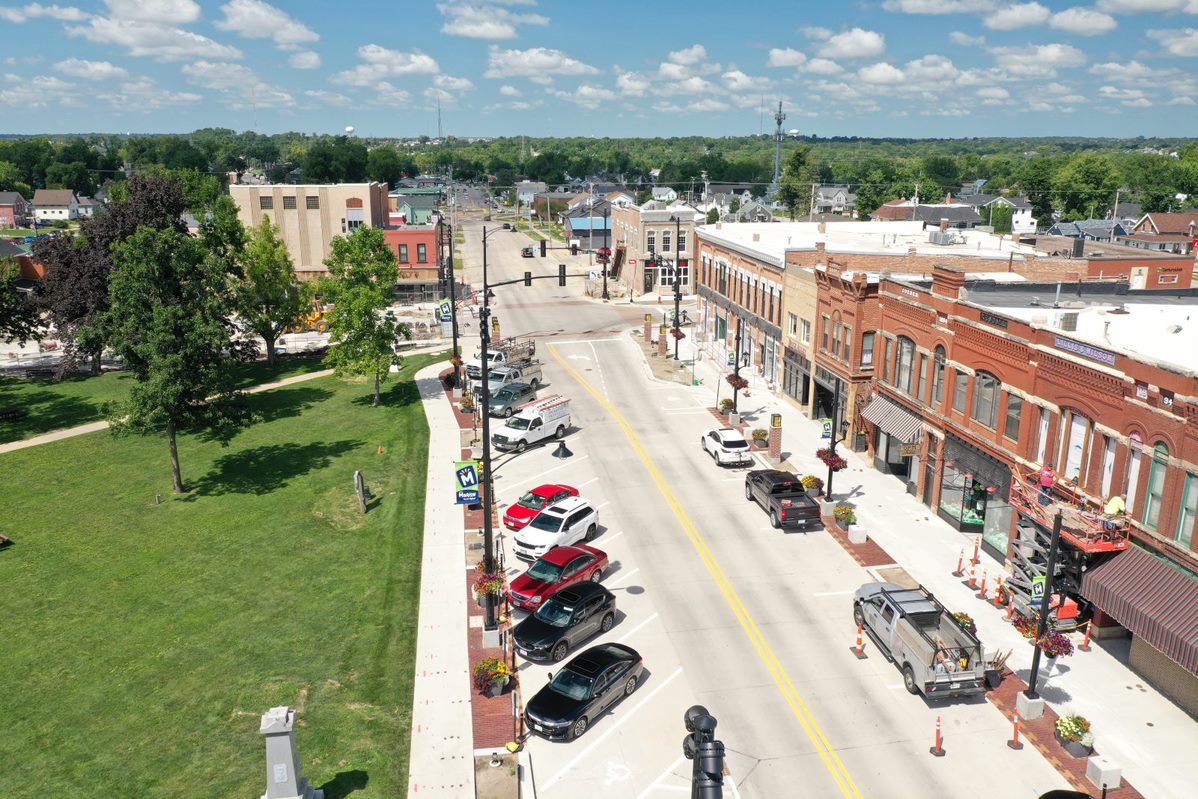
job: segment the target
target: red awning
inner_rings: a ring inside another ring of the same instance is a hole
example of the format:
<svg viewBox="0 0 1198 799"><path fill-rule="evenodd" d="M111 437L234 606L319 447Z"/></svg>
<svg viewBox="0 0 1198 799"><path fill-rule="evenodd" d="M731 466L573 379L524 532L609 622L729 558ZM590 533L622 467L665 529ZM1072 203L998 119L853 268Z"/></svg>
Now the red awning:
<svg viewBox="0 0 1198 799"><path fill-rule="evenodd" d="M1139 547L1135 546L1084 572L1080 593L1140 638L1192 673L1198 674L1198 578Z"/></svg>

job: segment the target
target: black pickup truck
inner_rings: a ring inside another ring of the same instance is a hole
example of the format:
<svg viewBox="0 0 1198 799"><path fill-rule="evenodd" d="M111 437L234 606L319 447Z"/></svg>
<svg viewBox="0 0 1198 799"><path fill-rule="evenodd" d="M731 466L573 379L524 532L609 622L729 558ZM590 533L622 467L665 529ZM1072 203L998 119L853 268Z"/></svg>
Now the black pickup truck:
<svg viewBox="0 0 1198 799"><path fill-rule="evenodd" d="M813 527L821 524L821 515L818 501L807 493L798 475L778 470L753 470L746 475L745 490L746 498L759 504L769 515L771 524L775 529Z"/></svg>

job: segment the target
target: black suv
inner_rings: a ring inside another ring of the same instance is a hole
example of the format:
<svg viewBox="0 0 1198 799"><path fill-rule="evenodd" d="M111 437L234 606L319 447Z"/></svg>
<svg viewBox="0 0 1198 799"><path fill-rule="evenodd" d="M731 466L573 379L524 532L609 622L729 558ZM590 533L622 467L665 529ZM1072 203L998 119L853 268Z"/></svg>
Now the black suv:
<svg viewBox="0 0 1198 799"><path fill-rule="evenodd" d="M533 613L514 628L513 637L516 651L526 659L538 661L560 661L573 648L593 636L610 631L615 621L616 603L615 596L600 584L589 580L558 590Z"/></svg>

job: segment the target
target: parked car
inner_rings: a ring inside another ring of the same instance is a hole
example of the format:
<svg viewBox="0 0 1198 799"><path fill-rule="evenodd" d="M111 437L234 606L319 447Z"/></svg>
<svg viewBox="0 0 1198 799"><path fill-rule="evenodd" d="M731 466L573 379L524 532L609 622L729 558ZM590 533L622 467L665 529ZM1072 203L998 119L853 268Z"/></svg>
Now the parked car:
<svg viewBox="0 0 1198 799"><path fill-rule="evenodd" d="M516 382L525 383L537 389L542 381L542 362L533 360L516 365L504 366L491 369L488 375L488 392L494 392L503 386ZM472 380L471 387L472 391L476 393L481 392L482 383L480 374L479 380Z"/></svg>
<svg viewBox="0 0 1198 799"><path fill-rule="evenodd" d="M522 529L538 514L543 510L556 504L570 497L577 496L579 492L574 487L562 484L546 484L537 487L524 494L518 501L507 508L503 517L503 522L506 527L514 531Z"/></svg>
<svg viewBox="0 0 1198 799"><path fill-rule="evenodd" d="M560 661L574 648L594 636L611 630L615 622L616 600L614 594L596 582L585 581L559 590L532 614L516 625L513 631L513 641L516 652L526 659L534 661Z"/></svg>
<svg viewBox="0 0 1198 799"><path fill-rule="evenodd" d="M559 395L550 395L525 406L516 414L507 420L501 430L492 434L492 443L498 450L523 452L529 445L552 437L559 439L564 437L571 424L569 400Z"/></svg>
<svg viewBox="0 0 1198 799"><path fill-rule="evenodd" d="M768 513L773 528L803 528L821 524L821 515L818 501L807 493L798 475L778 470L753 470L746 475L745 490L746 498L759 504Z"/></svg>
<svg viewBox="0 0 1198 799"><path fill-rule="evenodd" d="M591 648L574 657L568 664L555 673L550 673L549 682L528 701L525 708L525 724L534 734L553 740L572 740L584 734L589 725L620 700L634 692L643 673L643 659L634 649L620 644L603 644Z"/></svg>
<svg viewBox="0 0 1198 799"><path fill-rule="evenodd" d="M739 431L733 428L723 428L710 431L702 436L701 443L704 451L712 457L718 465L749 465L754 462L748 442Z"/></svg>
<svg viewBox="0 0 1198 799"><path fill-rule="evenodd" d="M527 258L531 258L535 257L534 250L532 246L522 248L521 253L522 257Z"/></svg>
<svg viewBox="0 0 1198 799"><path fill-rule="evenodd" d="M555 547L590 541L597 533L598 512L589 502L579 497L571 497L541 512L525 527L514 535L514 551L518 558L531 562Z"/></svg>
<svg viewBox="0 0 1198 799"><path fill-rule="evenodd" d="M518 382L505 384L495 391L490 393L488 405L491 416L511 417L519 406L536 400L536 389L532 385Z"/></svg>
<svg viewBox="0 0 1198 799"><path fill-rule="evenodd" d="M501 227L505 230L512 229L512 225L508 222L504 222Z"/></svg>

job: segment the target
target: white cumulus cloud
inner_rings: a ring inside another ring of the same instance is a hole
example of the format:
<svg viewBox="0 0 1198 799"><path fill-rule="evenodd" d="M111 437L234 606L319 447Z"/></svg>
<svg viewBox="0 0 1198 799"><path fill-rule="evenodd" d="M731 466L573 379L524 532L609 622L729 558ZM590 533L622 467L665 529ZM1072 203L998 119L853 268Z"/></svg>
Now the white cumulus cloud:
<svg viewBox="0 0 1198 799"><path fill-rule="evenodd" d="M856 27L832 36L826 40L819 50L820 55L829 58L843 58L850 59L874 57L880 55L885 49L885 39L883 35L877 32Z"/></svg>
<svg viewBox="0 0 1198 799"><path fill-rule="evenodd" d="M985 36L979 36L970 35L960 31L952 31L949 35L950 40L959 45L970 47L977 47L985 44Z"/></svg>
<svg viewBox="0 0 1198 799"><path fill-rule="evenodd" d="M109 16L116 19L154 23L166 25L179 25L193 22L199 19L201 14L200 6L193 0L105 0L109 10Z"/></svg>
<svg viewBox="0 0 1198 799"><path fill-rule="evenodd" d="M19 24L32 19L45 17L62 21L81 21L87 19L91 15L77 8L52 5L45 5L38 3L31 3L20 7L0 7L0 19L15 24Z"/></svg>
<svg viewBox="0 0 1198 799"><path fill-rule="evenodd" d="M483 76L490 78L525 77L543 82L551 75L588 75L599 74L597 69L567 55L560 50L538 47L525 50L504 49L492 44L488 53L488 67Z"/></svg>
<svg viewBox="0 0 1198 799"><path fill-rule="evenodd" d="M1001 6L985 16L984 23L986 27L996 30L1010 30L1042 24L1049 19L1051 13L1048 8L1036 2L1030 2Z"/></svg>
<svg viewBox="0 0 1198 799"><path fill-rule="evenodd" d="M463 77L457 77L446 75L437 75L433 81L434 85L439 88L449 92L456 92L469 91L475 88L474 84L468 79Z"/></svg>
<svg viewBox="0 0 1198 799"><path fill-rule="evenodd" d="M440 68L435 59L420 51L405 52L393 50L372 43L358 48L357 54L365 63L335 74L332 81L357 86L371 86L383 78L417 74L439 74Z"/></svg>
<svg viewBox="0 0 1198 799"><path fill-rule="evenodd" d="M321 67L321 58L319 54L313 51L307 50L303 50L293 53L288 59L288 64L292 67L298 69L315 69Z"/></svg>
<svg viewBox="0 0 1198 799"><path fill-rule="evenodd" d="M517 37L519 25L531 25L546 26L549 21L547 17L537 14L519 14L493 4L456 4L443 3L436 6L446 20L441 29L441 33L469 38L493 40L511 39Z"/></svg>
<svg viewBox="0 0 1198 799"><path fill-rule="evenodd" d="M807 59L806 55L799 51L789 48L770 48L768 56L767 66L772 67L793 67L802 65Z"/></svg>
<svg viewBox="0 0 1198 799"><path fill-rule="evenodd" d="M1154 29L1147 31L1150 37L1157 40L1169 54L1181 57L1191 57L1198 56L1198 29L1192 28L1185 28L1181 30L1165 29Z"/></svg>
<svg viewBox="0 0 1198 799"><path fill-rule="evenodd" d="M635 97L640 97L645 95L651 85L651 81L643 75L633 72L625 72L618 75L617 80L617 86L623 94Z"/></svg>
<svg viewBox="0 0 1198 799"><path fill-rule="evenodd" d="M703 62L707 57L707 53L705 47L700 44L695 44L687 48L669 53L669 61L677 64L686 65L694 65Z"/></svg>
<svg viewBox="0 0 1198 799"><path fill-rule="evenodd" d="M65 60L57 62L53 67L58 71L70 76L86 80L96 80L125 79L129 77L128 71L107 61L91 61L74 58L70 58Z"/></svg>
<svg viewBox="0 0 1198 799"><path fill-rule="evenodd" d="M82 37L97 43L114 45L126 48L130 56L154 58L161 61L182 61L204 59L214 59L225 60L242 58L242 54L237 48L217 42L200 34L159 23L102 17L96 17L89 20L87 25L67 26L67 35Z"/></svg>
<svg viewBox="0 0 1198 799"><path fill-rule="evenodd" d="M816 58L808 61L803 67L803 71L816 74L825 75L835 75L842 72L843 68L834 61L826 58Z"/></svg>
<svg viewBox="0 0 1198 799"><path fill-rule="evenodd" d="M505 96L514 97L519 97L523 95L520 90L513 86L509 85L500 86L499 93Z"/></svg>
<svg viewBox="0 0 1198 799"><path fill-rule="evenodd" d="M308 97L328 105L339 107L344 107L349 106L352 102L350 98L340 93L323 90L308 90L303 93Z"/></svg>
<svg viewBox="0 0 1198 799"><path fill-rule="evenodd" d="M1117 23L1113 17L1108 14L1092 9L1080 7L1074 7L1053 15L1049 23L1051 27L1079 35L1088 36L1100 35L1111 32L1117 28Z"/></svg>
<svg viewBox="0 0 1198 799"><path fill-rule="evenodd" d="M994 3L987 0L885 0L882 4L884 10L912 14L935 15L978 12L985 12L993 9Z"/></svg>
<svg viewBox="0 0 1198 799"><path fill-rule="evenodd" d="M859 69L857 75L858 79L867 84L893 84L903 81L905 76L902 70L886 62L879 62Z"/></svg>
<svg viewBox="0 0 1198 799"><path fill-rule="evenodd" d="M235 33L246 38L269 38L282 48L292 48L318 41L320 37L317 33L282 10L259 0L232 0L221 7L225 19L215 22L217 28Z"/></svg>

